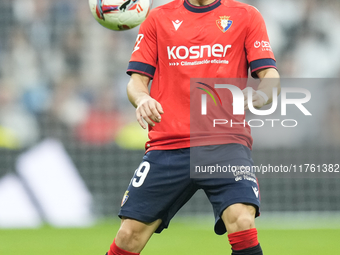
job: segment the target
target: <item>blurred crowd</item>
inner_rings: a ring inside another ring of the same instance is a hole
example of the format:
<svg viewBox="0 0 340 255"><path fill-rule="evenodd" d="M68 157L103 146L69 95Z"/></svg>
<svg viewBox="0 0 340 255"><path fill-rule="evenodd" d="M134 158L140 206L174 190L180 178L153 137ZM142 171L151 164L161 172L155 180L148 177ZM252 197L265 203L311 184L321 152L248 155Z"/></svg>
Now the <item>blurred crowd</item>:
<svg viewBox="0 0 340 255"><path fill-rule="evenodd" d="M142 147L146 133L139 129L135 120L134 110L127 100L125 88L129 78L125 73L138 30L138 28L122 32L112 32L100 26L91 15L87 1L75 0L14 0L0 2L0 147L13 148L24 148L33 144L45 137L53 136L66 141L73 139L82 143L94 145L103 145L115 142L133 149ZM283 78L340 78L340 0L248 0L242 1L256 6L264 16L280 73ZM333 123L329 129L330 135L329 143L340 143L340 104L336 95L340 96L339 86L333 86L331 94L335 100L325 100L324 115L329 115ZM155 0L154 7L168 1Z"/></svg>

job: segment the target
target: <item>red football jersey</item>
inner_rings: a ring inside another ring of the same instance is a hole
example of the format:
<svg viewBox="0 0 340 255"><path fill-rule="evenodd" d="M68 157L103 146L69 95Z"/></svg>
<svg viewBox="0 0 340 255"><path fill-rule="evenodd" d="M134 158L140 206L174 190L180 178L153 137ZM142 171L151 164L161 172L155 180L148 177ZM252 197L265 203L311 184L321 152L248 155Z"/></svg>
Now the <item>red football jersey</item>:
<svg viewBox="0 0 340 255"><path fill-rule="evenodd" d="M153 127L149 126L149 140L146 144L146 150L163 150L183 148L193 146L234 143L240 143L252 148L252 139L249 126L233 129L227 129L225 133L216 135L216 140L213 134L209 134L209 139L203 135L190 140L190 78L247 78L249 66L253 77L256 77L256 71L265 68L276 68L276 62L270 46L265 24L261 15L257 9L249 5L231 0L217 0L210 5L197 7L191 4L186 0L176 0L152 10L147 18L141 25L129 65L127 73L140 73L148 76L153 79L150 95L161 104L164 110L161 121ZM247 84L241 83L239 88L243 90Z"/></svg>

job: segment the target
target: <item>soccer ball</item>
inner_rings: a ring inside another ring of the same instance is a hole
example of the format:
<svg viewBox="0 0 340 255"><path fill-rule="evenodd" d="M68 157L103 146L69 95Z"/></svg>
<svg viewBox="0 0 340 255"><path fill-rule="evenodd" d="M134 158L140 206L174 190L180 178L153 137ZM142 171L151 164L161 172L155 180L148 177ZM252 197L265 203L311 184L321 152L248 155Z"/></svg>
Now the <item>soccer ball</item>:
<svg viewBox="0 0 340 255"><path fill-rule="evenodd" d="M90 9L94 17L100 24L109 29L118 31L121 30L127 30L135 27L139 25L144 21L148 14L152 5L152 0L89 0Z"/></svg>

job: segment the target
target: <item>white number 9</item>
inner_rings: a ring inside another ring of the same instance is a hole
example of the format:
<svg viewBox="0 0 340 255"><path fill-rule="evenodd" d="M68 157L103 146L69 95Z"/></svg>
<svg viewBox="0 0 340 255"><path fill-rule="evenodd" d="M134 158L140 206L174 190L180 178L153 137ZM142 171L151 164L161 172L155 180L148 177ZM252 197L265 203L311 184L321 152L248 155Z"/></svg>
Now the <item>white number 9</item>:
<svg viewBox="0 0 340 255"><path fill-rule="evenodd" d="M150 165L149 162L143 162L135 172L135 178L133 178L132 183L133 186L137 188L141 186L144 182L147 175L150 169Z"/></svg>

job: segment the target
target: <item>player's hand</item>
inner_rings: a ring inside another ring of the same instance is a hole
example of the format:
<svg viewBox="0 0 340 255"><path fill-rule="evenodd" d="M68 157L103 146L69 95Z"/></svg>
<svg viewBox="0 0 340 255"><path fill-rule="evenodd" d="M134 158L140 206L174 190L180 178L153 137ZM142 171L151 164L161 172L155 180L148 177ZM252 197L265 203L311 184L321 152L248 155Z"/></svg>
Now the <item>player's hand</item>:
<svg viewBox="0 0 340 255"><path fill-rule="evenodd" d="M160 103L148 95L145 95L138 103L136 110L136 116L137 120L142 128L146 130L146 125L144 124L143 119L150 125L153 127L154 125L155 127L155 122L157 123L161 122L161 116L164 112Z"/></svg>
<svg viewBox="0 0 340 255"><path fill-rule="evenodd" d="M248 90L251 90L252 92L252 103L254 107L258 109L262 107L266 104L266 100L258 93L252 88L250 87L248 87L243 90L242 90L244 97L244 109L247 110L249 109L248 104Z"/></svg>

